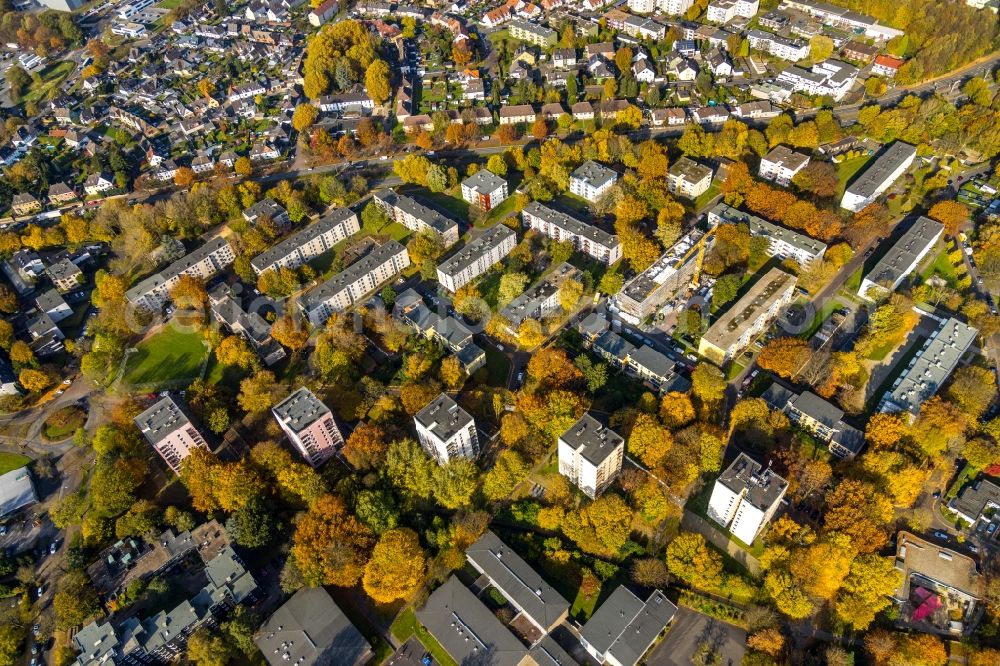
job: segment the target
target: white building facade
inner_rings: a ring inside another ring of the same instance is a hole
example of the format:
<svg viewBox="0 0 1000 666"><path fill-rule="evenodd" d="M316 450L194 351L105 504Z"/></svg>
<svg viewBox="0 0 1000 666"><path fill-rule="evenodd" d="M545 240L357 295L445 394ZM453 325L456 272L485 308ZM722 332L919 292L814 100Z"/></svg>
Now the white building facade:
<svg viewBox="0 0 1000 666"><path fill-rule="evenodd" d="M788 488L787 481L772 471L770 467L765 468L742 452L715 482L707 511L709 517L726 528L737 538L749 545L753 543L773 516Z"/></svg>
<svg viewBox="0 0 1000 666"><path fill-rule="evenodd" d="M621 471L624 454L624 441L622 437L599 422L589 414L585 414L582 418L561 436L558 441L558 458L560 474L566 477L592 500L608 487Z"/></svg>
<svg viewBox="0 0 1000 666"><path fill-rule="evenodd" d="M446 394L442 393L414 416L418 439L425 451L442 466L457 458L466 458L473 459L479 455L480 447L474 419L451 398Z"/></svg>

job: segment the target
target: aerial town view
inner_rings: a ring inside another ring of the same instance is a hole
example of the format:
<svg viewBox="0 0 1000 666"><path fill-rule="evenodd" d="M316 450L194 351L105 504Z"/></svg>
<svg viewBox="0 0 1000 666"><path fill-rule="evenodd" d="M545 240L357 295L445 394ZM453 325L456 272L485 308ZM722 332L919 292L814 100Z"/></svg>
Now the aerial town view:
<svg viewBox="0 0 1000 666"><path fill-rule="evenodd" d="M1000 0L57 0L0 0L0 666L1000 666Z"/></svg>

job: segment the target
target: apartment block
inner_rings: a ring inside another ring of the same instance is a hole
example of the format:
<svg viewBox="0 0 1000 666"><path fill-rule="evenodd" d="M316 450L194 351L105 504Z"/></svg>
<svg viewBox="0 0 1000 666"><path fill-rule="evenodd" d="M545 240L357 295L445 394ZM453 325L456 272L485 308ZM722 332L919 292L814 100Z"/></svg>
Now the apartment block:
<svg viewBox="0 0 1000 666"><path fill-rule="evenodd" d="M852 88L859 73L858 67L837 60L829 59L822 62L814 64L810 71L794 65L782 71L777 78L777 83L789 86L792 90L815 96L829 96L835 101L840 101Z"/></svg>
<svg viewBox="0 0 1000 666"><path fill-rule="evenodd" d="M474 458L479 455L480 447L475 422L471 415L463 409L448 394L442 393L414 416L418 439L426 452L443 466L455 458Z"/></svg>
<svg viewBox="0 0 1000 666"><path fill-rule="evenodd" d="M193 424L184 404L178 398L168 395L161 398L150 407L135 417L135 423L147 440L175 474L179 474L182 462L194 448L208 449L208 447L202 435Z"/></svg>
<svg viewBox="0 0 1000 666"><path fill-rule="evenodd" d="M339 242L358 232L360 228L358 217L350 208L338 208L325 215L316 222L287 237L251 260L251 266L258 276L267 270L276 270L280 268L296 269L313 259L330 250Z"/></svg>
<svg viewBox="0 0 1000 666"><path fill-rule="evenodd" d="M474 174L465 179L461 184L462 197L467 202L485 211L491 210L498 205L508 197L508 185L505 179L485 169L481 169Z"/></svg>
<svg viewBox="0 0 1000 666"><path fill-rule="evenodd" d="M840 459L853 459L860 451L864 443L864 435L860 430L844 422L844 412L831 403L808 391L797 393L782 386L775 381L761 396L771 408L783 411L793 423L827 444L829 451Z"/></svg>
<svg viewBox="0 0 1000 666"><path fill-rule="evenodd" d="M279 425L295 448L312 467L318 467L331 458L343 445L343 438L329 408L307 388L301 387L272 408L272 412Z"/></svg>
<svg viewBox="0 0 1000 666"><path fill-rule="evenodd" d="M210 314L215 321L229 329L231 333L243 337L266 365L270 366L285 358L286 354L284 349L271 335L272 325L257 312L244 310L241 304L230 291L227 285L223 284L209 292Z"/></svg>
<svg viewBox="0 0 1000 666"><path fill-rule="evenodd" d="M589 159L571 173L570 180L570 192L591 202L596 202L610 190L617 180L618 176L615 171Z"/></svg>
<svg viewBox="0 0 1000 666"><path fill-rule="evenodd" d="M717 23L727 23L737 17L752 18L756 15L759 9L759 0L714 0L708 4L706 18L707 21Z"/></svg>
<svg viewBox="0 0 1000 666"><path fill-rule="evenodd" d="M736 459L715 482L707 511L709 517L727 529L735 536L746 544L752 544L773 516L788 488L788 482L767 467L762 466L743 452Z"/></svg>
<svg viewBox="0 0 1000 666"><path fill-rule="evenodd" d="M873 202L891 186L914 162L916 155L916 147L900 141L896 141L882 152L845 190L841 203L841 207L853 212L858 212Z"/></svg>
<svg viewBox="0 0 1000 666"><path fill-rule="evenodd" d="M398 194L391 190L377 191L372 200L379 206L394 220L412 231L419 232L427 230L440 234L446 248L458 241L458 223L452 219L409 196Z"/></svg>
<svg viewBox="0 0 1000 666"><path fill-rule="evenodd" d="M891 389L884 394L878 408L880 412L907 412L912 418L917 416L924 402L935 395L940 387L946 382L975 341L979 333L977 329L953 318L942 320L936 331L923 343L916 357L912 359L900 377L895 380Z"/></svg>
<svg viewBox="0 0 1000 666"><path fill-rule="evenodd" d="M640 663L669 625L677 612L677 607L659 590L654 590L645 602L624 586L619 586L601 605L580 630L580 643L596 663L612 666L635 666Z"/></svg>
<svg viewBox="0 0 1000 666"><path fill-rule="evenodd" d="M822 242L770 222L752 214L744 212L720 202L708 214L709 221L714 225L723 223L748 225L751 236L768 238L769 242L768 255L786 259L793 259L803 267L822 257L828 246Z"/></svg>
<svg viewBox="0 0 1000 666"><path fill-rule="evenodd" d="M586 414L558 438L558 458L560 474L566 477L592 500L599 495L611 484L621 471L624 455L624 438L602 424L589 414Z"/></svg>
<svg viewBox="0 0 1000 666"><path fill-rule="evenodd" d="M696 269L700 243L707 243L705 251L709 251L715 237L703 240L705 233L695 227L680 239L653 264L627 282L619 292L613 296L613 302L621 317L635 326L653 316L662 305L691 284ZM709 221L714 225L710 216Z"/></svg>
<svg viewBox="0 0 1000 666"><path fill-rule="evenodd" d="M302 297L301 302L303 310L314 325L322 324L335 312L341 311L353 305L363 297L394 277L410 265L407 249L399 243L391 239L374 248L343 271L313 289Z"/></svg>
<svg viewBox="0 0 1000 666"><path fill-rule="evenodd" d="M223 237L216 237L201 247L171 264L162 271L148 277L126 291L126 298L130 304L140 310L151 311L158 309L169 299L169 292L178 281L183 274L204 281L227 268L235 259L235 251Z"/></svg>
<svg viewBox="0 0 1000 666"><path fill-rule="evenodd" d="M505 225L499 224L490 228L481 235L438 265L437 270L438 283L453 293L489 270L504 259L517 245L516 232Z"/></svg>
<svg viewBox="0 0 1000 666"><path fill-rule="evenodd" d="M699 343L699 354L719 365L723 364L748 345L752 339L765 330L770 324L793 299L796 281L796 277L777 268L773 268L752 286L750 290L732 306L705 331Z"/></svg>
<svg viewBox="0 0 1000 666"><path fill-rule="evenodd" d="M858 291L859 296L869 298L869 293L878 294L895 291L906 277L912 273L923 259L935 245L943 234L944 225L921 215L904 233L863 279Z"/></svg>
<svg viewBox="0 0 1000 666"><path fill-rule="evenodd" d="M694 4L693 0L628 0L628 6L631 11L640 14L649 14L657 12L668 15L678 15L683 14Z"/></svg>
<svg viewBox="0 0 1000 666"><path fill-rule="evenodd" d="M555 30L538 24L523 20L514 20L508 26L510 36L516 39L543 47L553 46L558 40L558 36Z"/></svg>
<svg viewBox="0 0 1000 666"><path fill-rule="evenodd" d="M796 174L808 165L810 160L809 156L792 150L785 145L778 145L762 158L759 167L758 174L762 179L772 181L784 186L789 185Z"/></svg>
<svg viewBox="0 0 1000 666"><path fill-rule="evenodd" d="M489 580L489 584L502 594L505 599L544 636L567 618L570 604L512 549L491 530L487 530L479 539L466 550L466 559L474 569Z"/></svg>
<svg viewBox="0 0 1000 666"><path fill-rule="evenodd" d="M667 175L668 187L672 193L692 199L696 198L709 189L712 181L713 173L712 169L696 162L687 157L682 157L670 167Z"/></svg>
<svg viewBox="0 0 1000 666"><path fill-rule="evenodd" d="M540 321L553 314L562 311L558 296L559 287L568 279L580 280L580 271L568 263L564 262L509 303L500 313L510 324L509 332L513 335L517 335L518 328L525 319L534 319Z"/></svg>
<svg viewBox="0 0 1000 666"><path fill-rule="evenodd" d="M759 30L749 30L747 36L750 47L756 50L765 52L785 60L795 62L806 58L809 53L809 47L806 42L789 38Z"/></svg>
<svg viewBox="0 0 1000 666"><path fill-rule="evenodd" d="M565 213L553 209L538 202L532 202L526 206L522 212L524 224L557 241L571 241L575 250L586 254L608 265L618 262L622 255L621 244L616 236L596 227L581 221Z"/></svg>
<svg viewBox="0 0 1000 666"><path fill-rule="evenodd" d="M82 270L67 257L64 257L46 268L45 271L48 276L58 291L64 293L78 289L85 279Z"/></svg>

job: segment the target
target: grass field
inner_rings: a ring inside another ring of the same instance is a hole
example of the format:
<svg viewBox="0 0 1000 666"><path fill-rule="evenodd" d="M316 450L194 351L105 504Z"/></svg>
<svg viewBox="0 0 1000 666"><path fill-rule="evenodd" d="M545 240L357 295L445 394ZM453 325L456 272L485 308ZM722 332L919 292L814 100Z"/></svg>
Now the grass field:
<svg viewBox="0 0 1000 666"><path fill-rule="evenodd" d="M137 350L129 358L123 380L130 385L153 384L181 384L197 378L202 364L206 357L207 351L202 337L199 333L181 331L169 326L138 345Z"/></svg>
<svg viewBox="0 0 1000 666"><path fill-rule="evenodd" d="M921 274L921 277L925 280L936 274L946 281L949 287L955 288L959 278L958 269L951 261L947 247L936 256L933 262L929 264Z"/></svg>
<svg viewBox="0 0 1000 666"><path fill-rule="evenodd" d="M415 635L430 653L435 663L444 666L458 666L457 662L451 657L431 634L419 623L412 608L408 608L398 615L389 630L402 643Z"/></svg>
<svg viewBox="0 0 1000 666"><path fill-rule="evenodd" d="M85 424L87 416L83 410L75 406L67 406L58 410L48 417L43 427L43 434L45 438L55 441L60 441L72 435L79 428Z"/></svg>
<svg viewBox="0 0 1000 666"><path fill-rule="evenodd" d="M15 453L4 452L0 452L0 474L3 474L25 466L32 461L26 456Z"/></svg>
<svg viewBox="0 0 1000 666"><path fill-rule="evenodd" d="M867 155L863 155L849 159L846 159L842 162L836 165L836 169L838 177L838 198L842 197L844 191L847 185L850 181L872 157Z"/></svg>
<svg viewBox="0 0 1000 666"><path fill-rule="evenodd" d="M25 102L39 102L45 100L51 90L60 88L65 80L75 68L76 64L71 60L55 62L43 68L40 73L41 83L32 82L22 99Z"/></svg>
<svg viewBox="0 0 1000 666"><path fill-rule="evenodd" d="M713 182L707 190L696 198L694 202L694 210L699 211L720 192L720 186L714 182Z"/></svg>

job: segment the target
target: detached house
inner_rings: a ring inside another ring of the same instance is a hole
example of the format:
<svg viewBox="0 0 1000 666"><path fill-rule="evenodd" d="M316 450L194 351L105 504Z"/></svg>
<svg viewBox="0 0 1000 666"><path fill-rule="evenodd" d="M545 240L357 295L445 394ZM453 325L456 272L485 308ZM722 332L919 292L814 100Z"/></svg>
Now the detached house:
<svg viewBox="0 0 1000 666"><path fill-rule="evenodd" d="M84 190L88 196L94 196L112 190L114 186L113 182L104 173L98 173L92 175L87 178L84 184Z"/></svg>
<svg viewBox="0 0 1000 666"><path fill-rule="evenodd" d="M36 197L29 193L20 193L13 196L11 204L11 210L15 216L23 216L33 214L41 211L42 206Z"/></svg>

